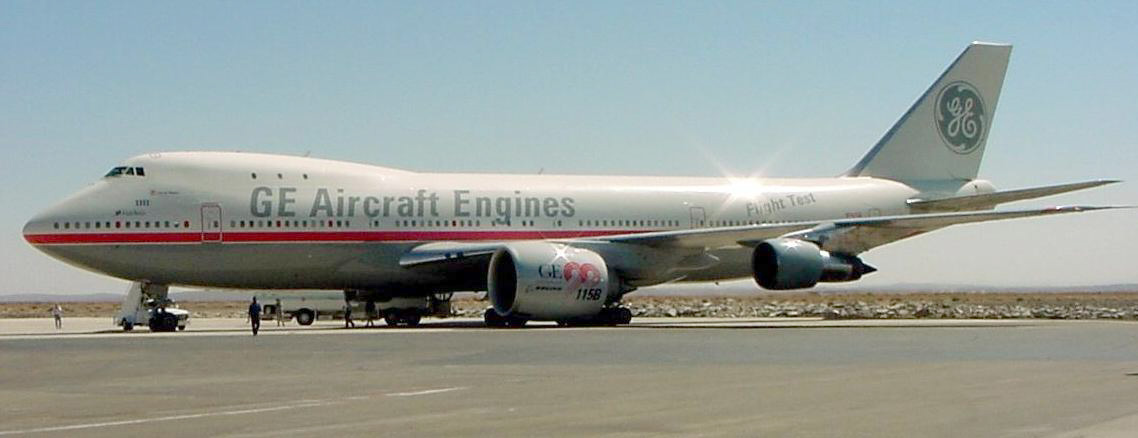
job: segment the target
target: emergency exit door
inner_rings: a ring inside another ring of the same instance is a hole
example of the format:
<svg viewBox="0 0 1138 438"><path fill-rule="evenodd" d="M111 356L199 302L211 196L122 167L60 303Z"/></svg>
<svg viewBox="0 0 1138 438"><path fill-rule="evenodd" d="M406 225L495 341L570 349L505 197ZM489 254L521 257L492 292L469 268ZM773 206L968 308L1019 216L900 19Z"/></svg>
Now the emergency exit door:
<svg viewBox="0 0 1138 438"><path fill-rule="evenodd" d="M220 205L216 204L202 204L201 209L201 241L204 243L214 243L221 242L223 234L222 225L222 214Z"/></svg>

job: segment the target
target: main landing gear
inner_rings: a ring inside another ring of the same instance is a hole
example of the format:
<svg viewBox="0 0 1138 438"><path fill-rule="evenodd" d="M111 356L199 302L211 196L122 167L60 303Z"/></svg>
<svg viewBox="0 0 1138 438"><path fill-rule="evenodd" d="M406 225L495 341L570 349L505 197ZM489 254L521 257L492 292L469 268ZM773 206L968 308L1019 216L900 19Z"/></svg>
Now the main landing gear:
<svg viewBox="0 0 1138 438"><path fill-rule="evenodd" d="M422 316L419 309L410 308L412 309L392 309L385 312L384 317L386 324L393 327L400 326L414 327L419 325Z"/></svg>
<svg viewBox="0 0 1138 438"><path fill-rule="evenodd" d="M597 317L599 325L625 325L630 323L633 316L631 310L625 307L609 307L603 309Z"/></svg>
<svg viewBox="0 0 1138 438"><path fill-rule="evenodd" d="M608 326L625 325L630 323L633 315L630 309L623 307L605 307L597 315L587 318L578 318L558 321L558 325L563 326Z"/></svg>
<svg viewBox="0 0 1138 438"><path fill-rule="evenodd" d="M515 316L502 316L493 308L491 307L486 309L483 317L487 327L498 328L512 327L515 328L525 326L528 321L528 319Z"/></svg>
<svg viewBox="0 0 1138 438"><path fill-rule="evenodd" d="M630 309L623 307L605 307L597 315L590 317L561 320L556 321L559 326L606 326L625 325L630 323L633 315ZM484 319L487 327L495 328L516 327L524 327L529 320L515 316L503 317L491 307L485 310Z"/></svg>

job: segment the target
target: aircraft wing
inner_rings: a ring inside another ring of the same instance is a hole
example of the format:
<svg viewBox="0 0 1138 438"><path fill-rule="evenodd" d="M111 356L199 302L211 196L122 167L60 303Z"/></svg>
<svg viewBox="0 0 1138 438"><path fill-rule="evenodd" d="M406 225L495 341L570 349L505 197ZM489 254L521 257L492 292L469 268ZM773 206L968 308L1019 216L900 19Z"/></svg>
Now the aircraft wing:
<svg viewBox="0 0 1138 438"><path fill-rule="evenodd" d="M1040 209L919 214L790 223L696 229L611 236L589 239L662 248L706 248L710 249L737 246L755 246L763 240L779 237L796 238L820 243L823 249L849 254L856 254L905 238L953 225L1008 219L1081 212L1114 208L1118 207L1065 206Z"/></svg>
<svg viewBox="0 0 1138 438"><path fill-rule="evenodd" d="M920 214L759 225L690 229L574 239L552 239L563 243L618 243L651 247L661 249L696 249L700 250L744 246L756 246L763 240L780 237L801 239L818 243L824 250L855 255L881 245L953 225L1019 218L1091 211L1126 207L1065 206L1038 209ZM420 245L405 253L400 260L400 266L411 267L467 264L487 260L497 250L508 243L503 241L479 242L433 242Z"/></svg>
<svg viewBox="0 0 1138 438"><path fill-rule="evenodd" d="M1096 187L1121 182L1117 180L1095 180L1083 182L1003 191L991 193L936 199L911 199L907 204L916 212L924 213L991 209L999 204L1048 196Z"/></svg>
<svg viewBox="0 0 1138 438"><path fill-rule="evenodd" d="M442 262L448 262L474 258L490 257L495 251L503 246L504 242L461 242L443 241L422 244L413 248L402 256L399 262L401 267L406 267L435 264Z"/></svg>

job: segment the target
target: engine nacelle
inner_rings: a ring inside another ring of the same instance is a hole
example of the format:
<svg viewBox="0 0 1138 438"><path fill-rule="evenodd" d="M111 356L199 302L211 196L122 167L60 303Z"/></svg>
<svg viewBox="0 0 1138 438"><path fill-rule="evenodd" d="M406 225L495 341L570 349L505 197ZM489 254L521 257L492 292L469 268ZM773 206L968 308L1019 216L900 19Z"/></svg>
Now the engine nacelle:
<svg viewBox="0 0 1138 438"><path fill-rule="evenodd" d="M763 241L755 248L752 258L752 267L753 277L760 286L766 289L781 290L808 288L815 286L819 282L841 282L858 280L865 274L876 271L876 269L864 263L857 257L833 255L811 242L801 240L780 238Z"/></svg>
<svg viewBox="0 0 1138 438"><path fill-rule="evenodd" d="M598 314L606 302L612 289L618 286L615 276L610 273L604 259L595 252L565 245L542 242L519 242L510 244L496 252L491 258L488 275L488 291L490 300L498 315L540 320L565 320L577 318L589 318Z"/></svg>

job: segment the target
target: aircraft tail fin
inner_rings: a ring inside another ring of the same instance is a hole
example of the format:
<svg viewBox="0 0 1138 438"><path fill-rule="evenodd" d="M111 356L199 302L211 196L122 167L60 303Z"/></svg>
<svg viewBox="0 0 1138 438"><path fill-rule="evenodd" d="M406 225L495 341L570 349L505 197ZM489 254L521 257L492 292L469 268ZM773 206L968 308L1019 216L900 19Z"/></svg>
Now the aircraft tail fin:
<svg viewBox="0 0 1138 438"><path fill-rule="evenodd" d="M976 178L992 123L1012 47L1005 44L974 42L968 46L946 70L857 164L847 172L845 176L871 176L907 182L957 180L971 180Z"/></svg>

